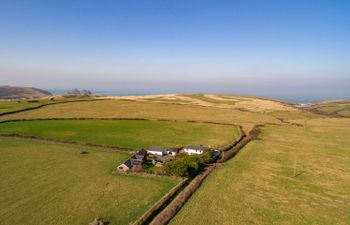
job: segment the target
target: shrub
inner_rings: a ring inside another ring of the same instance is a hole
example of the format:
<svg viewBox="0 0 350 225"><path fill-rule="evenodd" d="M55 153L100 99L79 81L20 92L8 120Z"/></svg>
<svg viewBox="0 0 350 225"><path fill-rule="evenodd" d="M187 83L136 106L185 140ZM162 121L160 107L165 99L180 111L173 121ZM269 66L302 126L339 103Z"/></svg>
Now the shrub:
<svg viewBox="0 0 350 225"><path fill-rule="evenodd" d="M213 162L214 158L213 156L213 152L210 150L206 150L203 154L199 155L189 155L179 154L177 158L170 160L165 163L163 168L165 173L169 175L182 176L180 177L189 176L193 176L197 174L200 170L204 164Z"/></svg>

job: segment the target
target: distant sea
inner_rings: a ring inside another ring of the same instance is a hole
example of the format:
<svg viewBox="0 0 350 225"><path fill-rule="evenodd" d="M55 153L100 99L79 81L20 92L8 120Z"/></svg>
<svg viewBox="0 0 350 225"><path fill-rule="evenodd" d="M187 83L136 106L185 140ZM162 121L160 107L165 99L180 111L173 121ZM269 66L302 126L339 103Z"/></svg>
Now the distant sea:
<svg viewBox="0 0 350 225"><path fill-rule="evenodd" d="M232 93L232 95L242 95L259 96L278 100L290 102L295 103L308 103L320 101L325 100L336 100L333 98L318 97L302 96L303 97L298 96L272 95L262 95L251 93L253 94ZM124 92L126 91L106 90L99 90L87 89L89 90L96 94L107 96L138 96L147 95L166 94L170 94L173 92L165 93L167 92L146 91L142 92L138 91L132 91ZM61 95L66 93L72 89L44 89L55 95ZM229 93L224 93L227 94L231 94Z"/></svg>

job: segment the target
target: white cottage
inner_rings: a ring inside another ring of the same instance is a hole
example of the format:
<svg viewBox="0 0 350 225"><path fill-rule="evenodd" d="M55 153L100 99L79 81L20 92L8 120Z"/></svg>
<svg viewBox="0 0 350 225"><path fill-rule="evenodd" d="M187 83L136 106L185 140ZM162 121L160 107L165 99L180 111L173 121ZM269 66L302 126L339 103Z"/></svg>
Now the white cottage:
<svg viewBox="0 0 350 225"><path fill-rule="evenodd" d="M196 146L190 145L191 146L187 146L183 149L185 153L189 155L198 154L203 154L204 151L209 149L210 148L200 145Z"/></svg>
<svg viewBox="0 0 350 225"><path fill-rule="evenodd" d="M148 150L147 148L147 153L151 154L156 155L162 156L167 154L167 149L165 148L152 146L152 148L151 146Z"/></svg>

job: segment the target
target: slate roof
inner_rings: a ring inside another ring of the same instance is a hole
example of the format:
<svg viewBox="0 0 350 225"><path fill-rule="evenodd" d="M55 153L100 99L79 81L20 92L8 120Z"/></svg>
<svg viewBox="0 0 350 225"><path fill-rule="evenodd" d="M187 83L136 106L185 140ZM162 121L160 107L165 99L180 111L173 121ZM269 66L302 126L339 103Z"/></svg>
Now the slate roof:
<svg viewBox="0 0 350 225"><path fill-rule="evenodd" d="M147 156L147 150L146 152L143 148L142 150L140 150L134 155L138 155Z"/></svg>
<svg viewBox="0 0 350 225"><path fill-rule="evenodd" d="M168 148L167 151L172 152L178 152L180 150L177 148Z"/></svg>
<svg viewBox="0 0 350 225"><path fill-rule="evenodd" d="M126 160L123 164L125 165L130 169L132 167L132 163L130 159Z"/></svg>
<svg viewBox="0 0 350 225"><path fill-rule="evenodd" d="M151 146L147 151L163 152L165 153L167 150L167 149L163 147Z"/></svg>
<svg viewBox="0 0 350 225"><path fill-rule="evenodd" d="M145 150L141 150L139 151L135 154L133 155L122 164L126 165L129 169L134 165L142 165L144 162L145 156L146 158L147 152Z"/></svg>

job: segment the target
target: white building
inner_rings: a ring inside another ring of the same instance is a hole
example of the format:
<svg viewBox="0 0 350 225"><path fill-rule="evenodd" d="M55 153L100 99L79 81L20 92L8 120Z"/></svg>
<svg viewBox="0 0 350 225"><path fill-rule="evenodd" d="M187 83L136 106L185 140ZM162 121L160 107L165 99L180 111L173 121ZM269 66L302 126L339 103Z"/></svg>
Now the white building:
<svg viewBox="0 0 350 225"><path fill-rule="evenodd" d="M176 156L179 151L179 149L177 148L168 148L167 150L167 154L174 156Z"/></svg>
<svg viewBox="0 0 350 225"><path fill-rule="evenodd" d="M147 148L147 153L155 155L159 155L162 156L167 154L167 149L165 148L152 146L152 148L151 146L148 150Z"/></svg>
<svg viewBox="0 0 350 225"><path fill-rule="evenodd" d="M189 145L191 146L187 146L183 149L185 153L189 155L198 154L203 154L204 151L209 149L209 148L204 146L198 145L200 146L193 146Z"/></svg>

